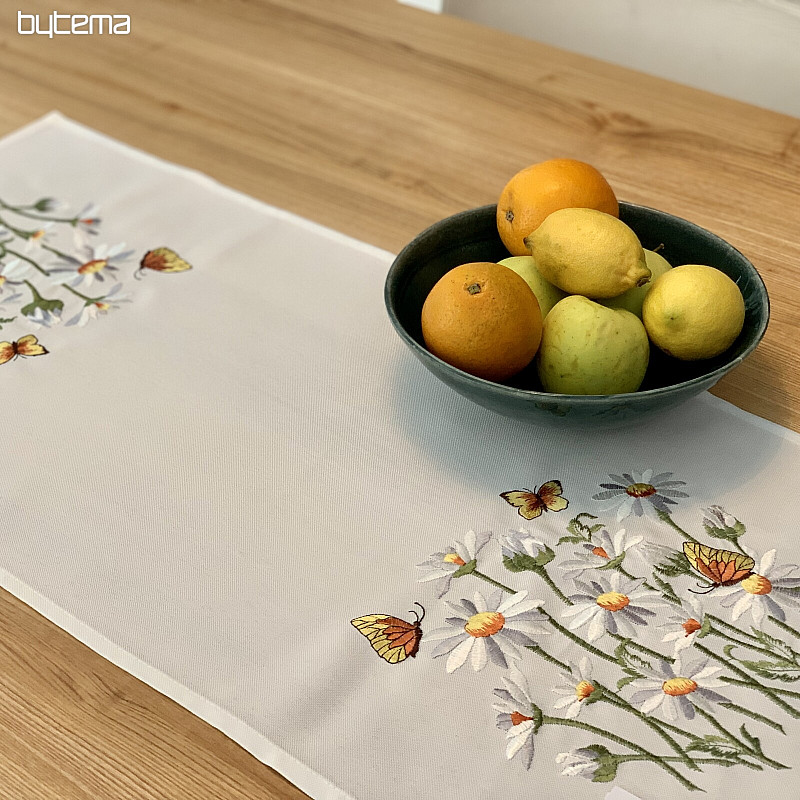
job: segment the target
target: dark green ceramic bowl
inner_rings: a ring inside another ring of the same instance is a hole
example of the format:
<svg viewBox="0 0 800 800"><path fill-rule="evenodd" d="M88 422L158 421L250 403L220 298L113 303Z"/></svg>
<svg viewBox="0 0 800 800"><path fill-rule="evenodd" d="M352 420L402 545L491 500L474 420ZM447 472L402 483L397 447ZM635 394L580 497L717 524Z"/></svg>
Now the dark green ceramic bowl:
<svg viewBox="0 0 800 800"><path fill-rule="evenodd" d="M613 395L572 395L543 392L534 363L508 383L500 384L469 375L434 356L424 346L420 321L422 305L432 287L449 269L464 263L480 261L496 262L509 256L497 233L494 204L458 213L427 228L401 251L390 268L385 285L385 304L392 323L403 341L432 374L465 397L486 408L512 418L549 425L574 423L615 424L672 407L713 386L721 377L734 368L753 351L765 333L769 316L769 301L764 282L749 260L726 241L693 223L657 210L628 203L620 203L620 218L636 232L644 248L653 249L663 244L661 254L674 266L692 262L717 267L736 281L745 299L746 315L743 330L730 349L716 358L695 362L683 362L670 358L652 345L649 369L639 392Z"/></svg>

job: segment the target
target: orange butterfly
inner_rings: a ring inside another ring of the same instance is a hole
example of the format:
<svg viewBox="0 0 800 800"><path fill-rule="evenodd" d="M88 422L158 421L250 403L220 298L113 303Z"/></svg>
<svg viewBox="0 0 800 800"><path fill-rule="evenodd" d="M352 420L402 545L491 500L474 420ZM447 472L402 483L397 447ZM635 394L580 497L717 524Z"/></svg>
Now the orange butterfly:
<svg viewBox="0 0 800 800"><path fill-rule="evenodd" d="M415 614L416 620L412 623L393 616L382 614L370 614L351 620L351 624L370 641L372 647L379 656L390 664L400 663L407 658L416 656L422 636L421 622L425 614L425 609L418 603L413 603L422 609L421 617L413 608L409 613Z"/></svg>
<svg viewBox="0 0 800 800"><path fill-rule="evenodd" d="M46 348L39 344L36 336L29 334L21 337L18 341L12 342L6 341L0 342L0 364L3 364L20 356L25 357L43 355L49 352Z"/></svg>
<svg viewBox="0 0 800 800"><path fill-rule="evenodd" d="M520 515L527 520L531 520L541 515L543 511L560 511L568 508L568 500L562 497L562 486L559 480L551 480L541 485L535 493L528 490L518 490L501 493L501 497L511 505L517 508Z"/></svg>
<svg viewBox="0 0 800 800"><path fill-rule="evenodd" d="M191 264L184 260L174 251L169 248L163 247L159 247L145 253L140 262L140 267L136 274L138 274L147 269L159 272L169 273L186 271L192 268Z"/></svg>
<svg viewBox="0 0 800 800"><path fill-rule="evenodd" d="M693 593L704 594L709 592L718 586L731 586L745 579L750 576L755 565L754 559L746 555L726 550L713 548L694 542L683 542L683 548L684 554L692 567L710 582L706 585L699 584L705 591L700 592L690 589Z"/></svg>

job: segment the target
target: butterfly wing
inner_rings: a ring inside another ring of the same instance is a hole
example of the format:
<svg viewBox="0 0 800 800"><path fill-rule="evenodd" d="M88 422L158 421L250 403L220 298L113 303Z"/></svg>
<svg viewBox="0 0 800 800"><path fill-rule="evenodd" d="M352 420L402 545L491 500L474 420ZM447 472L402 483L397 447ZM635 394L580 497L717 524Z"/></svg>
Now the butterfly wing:
<svg viewBox="0 0 800 800"><path fill-rule="evenodd" d="M13 359L16 354L15 344L8 341L0 342L0 364L4 364Z"/></svg>
<svg viewBox="0 0 800 800"><path fill-rule="evenodd" d="M562 486L559 480L553 480L545 483L540 487L536 493L543 504L546 510L557 512L568 508L568 500L562 496Z"/></svg>
<svg viewBox="0 0 800 800"><path fill-rule="evenodd" d="M544 504L537 494L528 490L515 490L499 494L503 499L518 510L519 515L527 520L531 520L539 517L545 507Z"/></svg>
<svg viewBox="0 0 800 800"><path fill-rule="evenodd" d="M164 247L160 247L147 251L141 260L140 265L140 269L149 269L154 271L170 273L186 271L192 268L191 264L184 260L174 251L169 248Z"/></svg>
<svg viewBox="0 0 800 800"><path fill-rule="evenodd" d="M49 352L46 348L39 344L36 335L29 334L21 337L17 342L17 353L22 356L36 356L46 354Z"/></svg>
<svg viewBox="0 0 800 800"><path fill-rule="evenodd" d="M393 664L402 662L407 658L416 656L422 635L422 631L419 622L411 623L393 616L382 614L370 614L351 620L351 624L366 637L377 654L387 662Z"/></svg>
<svg viewBox="0 0 800 800"><path fill-rule="evenodd" d="M694 569L699 572L715 585L732 585L748 577L755 565L754 560L749 556L731 551L709 547L705 545L692 542L683 542L684 553Z"/></svg>

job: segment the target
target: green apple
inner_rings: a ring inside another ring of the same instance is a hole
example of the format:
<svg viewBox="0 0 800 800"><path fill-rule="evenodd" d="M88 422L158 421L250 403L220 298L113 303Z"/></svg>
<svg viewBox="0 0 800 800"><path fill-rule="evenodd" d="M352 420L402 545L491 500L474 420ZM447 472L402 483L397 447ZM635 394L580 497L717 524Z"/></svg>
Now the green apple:
<svg viewBox="0 0 800 800"><path fill-rule="evenodd" d="M672 269L669 263L660 253L644 249L647 265L651 272L651 277L649 282L639 287L634 287L615 297L599 300L600 303L608 307L628 310L641 319L644 299L657 277Z"/></svg>
<svg viewBox="0 0 800 800"><path fill-rule="evenodd" d="M613 309L580 295L571 295L558 302L551 310L544 322L541 344L536 358L538 373L546 392L582 395L602 395L635 392L643 381L649 360L649 340L642 321L634 314L624 309Z"/></svg>
<svg viewBox="0 0 800 800"><path fill-rule="evenodd" d="M565 292L544 279L538 271L535 260L532 256L515 256L506 258L498 263L511 269L523 278L528 283L539 303L543 320L555 304L567 296Z"/></svg>

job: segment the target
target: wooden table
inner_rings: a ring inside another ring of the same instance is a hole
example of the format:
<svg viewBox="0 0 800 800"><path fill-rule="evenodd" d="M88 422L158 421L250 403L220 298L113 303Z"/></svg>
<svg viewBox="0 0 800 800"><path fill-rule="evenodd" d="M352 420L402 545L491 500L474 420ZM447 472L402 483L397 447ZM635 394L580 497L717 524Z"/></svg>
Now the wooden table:
<svg viewBox="0 0 800 800"><path fill-rule="evenodd" d="M14 5L3 11L0 29L1 135L11 131L52 109L163 158L199 169L246 193L394 252L431 222L465 208L493 202L507 179L525 165L557 155L592 162L605 174L621 199L653 206L693 220L732 242L754 262L767 284L773 305L769 330L755 354L714 388L715 395L800 432L800 121L449 18L432 15L385 0L128 0L73 0L69 12L131 14L130 36L18 36ZM305 796L213 729L84 647L4 592L0 597L0 797L16 800L296 798ZM54 8L48 0L27 0L26 11L48 16Z"/></svg>

